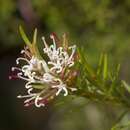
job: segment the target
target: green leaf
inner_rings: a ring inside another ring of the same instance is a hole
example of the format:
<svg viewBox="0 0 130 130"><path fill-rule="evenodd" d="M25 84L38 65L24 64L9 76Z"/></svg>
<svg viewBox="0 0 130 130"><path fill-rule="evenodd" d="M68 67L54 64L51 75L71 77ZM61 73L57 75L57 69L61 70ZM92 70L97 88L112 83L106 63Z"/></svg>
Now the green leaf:
<svg viewBox="0 0 130 130"><path fill-rule="evenodd" d="M118 125L111 128L111 130L126 130L126 128L129 128L130 124L130 122L126 122L128 123L123 125Z"/></svg>
<svg viewBox="0 0 130 130"><path fill-rule="evenodd" d="M120 65L120 64L118 64L116 70L116 75L115 73L116 79L119 77Z"/></svg>
<svg viewBox="0 0 130 130"><path fill-rule="evenodd" d="M85 56L85 53L83 52L83 48L79 49L78 47L78 51L80 58L81 62L80 60L81 64L82 67L83 65L83 70L85 74L85 75L88 80L89 81L94 85L100 89L100 90L104 91L103 84L102 86L102 81L100 79L97 75L95 71L91 65L90 64L89 65Z"/></svg>
<svg viewBox="0 0 130 130"><path fill-rule="evenodd" d="M19 26L19 30L22 37L22 38L26 44L29 48L32 54L39 58L39 59L43 59L41 55L40 54L38 47L36 43L37 43L37 29L34 30L33 39L32 44L30 41L24 31L22 27L23 26Z"/></svg>
<svg viewBox="0 0 130 130"><path fill-rule="evenodd" d="M32 47L34 55L36 55L39 59L43 59L41 55L40 54L38 47L37 43L36 45L37 41L37 29L35 29L34 32L33 36Z"/></svg>
<svg viewBox="0 0 130 130"><path fill-rule="evenodd" d="M32 87L36 89L42 89L46 87L45 83L44 85L42 84L33 84Z"/></svg>
<svg viewBox="0 0 130 130"><path fill-rule="evenodd" d="M33 38L33 42L31 42L35 45L37 41L37 29L35 29L34 32Z"/></svg>
<svg viewBox="0 0 130 130"><path fill-rule="evenodd" d="M91 77L95 77L95 73L92 67L88 64L87 59L85 56L85 52L84 54L82 49L81 51L78 47L78 50L81 62L85 68L88 73L89 73Z"/></svg>
<svg viewBox="0 0 130 130"><path fill-rule="evenodd" d="M107 78L108 74L108 61L107 54L104 54L103 63L103 79L105 80Z"/></svg>
<svg viewBox="0 0 130 130"><path fill-rule="evenodd" d="M19 26L19 31L22 37L22 38L27 45L27 47L28 45L30 49L31 47L32 46L30 41L29 40L22 27L23 26Z"/></svg>
<svg viewBox="0 0 130 130"><path fill-rule="evenodd" d="M123 79L122 82L123 85L130 94L130 87Z"/></svg>
<svg viewBox="0 0 130 130"><path fill-rule="evenodd" d="M103 57L104 56L103 53L101 53L98 66L97 71L97 75L101 75L100 74L102 70Z"/></svg>
<svg viewBox="0 0 130 130"><path fill-rule="evenodd" d="M121 129L121 125L120 124L123 119L129 111L129 109L126 109L118 118L116 122L115 121L115 125L112 125L114 126L110 129L113 130L119 130L120 127Z"/></svg>

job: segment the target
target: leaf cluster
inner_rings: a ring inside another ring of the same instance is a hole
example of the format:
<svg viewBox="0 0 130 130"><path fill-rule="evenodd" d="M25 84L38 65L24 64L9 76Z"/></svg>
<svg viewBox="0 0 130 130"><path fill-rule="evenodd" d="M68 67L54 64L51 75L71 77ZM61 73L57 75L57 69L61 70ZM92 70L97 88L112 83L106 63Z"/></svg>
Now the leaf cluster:
<svg viewBox="0 0 130 130"><path fill-rule="evenodd" d="M117 65L115 69L111 70L111 69L109 66L108 55L105 53L101 53L99 60L99 62L96 69L88 63L87 57L84 49L82 48L78 48L79 60L78 64L77 62L77 67L79 70L79 75L77 79L76 85L78 89L77 93L76 93L77 95L85 97L91 100L93 100L103 102L110 102L116 104L123 105L129 107L130 107L130 102L129 97L130 91L130 87L126 82L126 81L120 79L119 73L120 69L120 64Z"/></svg>

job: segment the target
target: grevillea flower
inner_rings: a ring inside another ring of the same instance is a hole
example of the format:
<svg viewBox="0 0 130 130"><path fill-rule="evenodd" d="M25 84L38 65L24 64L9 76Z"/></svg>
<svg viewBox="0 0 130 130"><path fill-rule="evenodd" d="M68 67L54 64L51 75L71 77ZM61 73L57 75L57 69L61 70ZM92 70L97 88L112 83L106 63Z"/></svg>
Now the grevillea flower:
<svg viewBox="0 0 130 130"><path fill-rule="evenodd" d="M71 46L68 47L66 37L66 35L63 35L63 44L59 45L54 34L51 34L50 37L52 40L52 44L50 45L46 43L45 37L42 37L42 39L44 44L43 53L48 56L48 60L44 60L42 56L40 54L37 47L36 42L37 30L35 30L32 44L30 41L29 41L22 28L20 26L20 32L22 35L23 39L27 45L21 52L23 56L16 59L16 64L21 67L12 67L12 71L16 73L15 77L19 78L26 81L25 87L27 90L27 95L18 95L18 98L25 98L25 106L29 106L29 105L33 104L37 107L45 106L48 102L58 95L63 93L64 96L67 96L69 90L73 92L77 90L78 89L69 86L68 83L68 79L73 72L72 70L72 66L74 66L75 61L76 47L75 45Z"/></svg>

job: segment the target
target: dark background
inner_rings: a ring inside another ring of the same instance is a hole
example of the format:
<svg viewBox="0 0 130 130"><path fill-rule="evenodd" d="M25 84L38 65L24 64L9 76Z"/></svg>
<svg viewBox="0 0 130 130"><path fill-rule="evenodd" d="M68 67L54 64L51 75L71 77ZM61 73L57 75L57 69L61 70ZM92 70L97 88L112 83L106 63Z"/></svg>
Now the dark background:
<svg viewBox="0 0 130 130"><path fill-rule="evenodd" d="M107 52L109 56L110 63L110 67L112 67L118 63L121 63L121 68L120 77L130 83L130 68L129 70L130 62L129 58L130 56L130 0L65 0L63 1L59 0L0 0L0 98L0 130L109 130L116 120L116 119L124 109L120 108L113 107L108 105L98 104L94 102L89 102L85 99L81 98L77 98L73 100L68 96L65 104L61 105L56 105L53 103L48 106L44 108L40 108L31 107L25 108L23 105L23 101L16 98L19 93L25 93L24 86L24 81L20 81L8 80L8 76L10 75L11 71L11 67L15 65L15 60L19 55L20 50L22 49L24 45L19 33L18 30L19 25L22 25L25 29L30 39L31 39L32 33L35 27L38 27L39 40L38 42L42 44L41 37L43 35L49 37L50 32L54 32L61 36L65 31L69 36L71 43L76 44L79 46L85 46L89 62L95 67L98 60L101 52ZM124 120L124 122L127 122L129 115L127 115Z"/></svg>

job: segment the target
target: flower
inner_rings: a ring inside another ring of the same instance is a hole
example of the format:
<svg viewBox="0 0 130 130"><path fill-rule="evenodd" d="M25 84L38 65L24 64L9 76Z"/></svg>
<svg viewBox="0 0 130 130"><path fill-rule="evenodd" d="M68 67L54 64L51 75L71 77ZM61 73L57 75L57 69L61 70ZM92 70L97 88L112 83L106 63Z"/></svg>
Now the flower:
<svg viewBox="0 0 130 130"><path fill-rule="evenodd" d="M19 95L18 98L26 98L25 102L24 100L25 106L28 106L33 104L37 107L45 106L46 104L56 96L57 96L61 93L64 93L64 97L68 95L68 90L71 90L72 92L78 90L75 88L69 87L67 84L67 78L66 78L71 72L70 68L73 66L75 61L74 57L76 49L76 46L74 45L67 48L65 48L61 46L58 47L54 35L50 35L51 40L52 38L52 43L50 46L46 43L45 38L46 37L42 37L43 42L44 44L43 53L47 55L48 56L48 60L47 61L42 58L40 58L32 52L31 48L28 46L23 50L21 52L24 56L16 59L16 64L22 66L20 67L12 67L12 71L16 73L15 77L19 78L26 81L25 87L27 90L27 95ZM22 64L19 63L23 62L22 63Z"/></svg>
<svg viewBox="0 0 130 130"><path fill-rule="evenodd" d="M45 48L43 49L44 53L46 53L48 56L50 60L49 62L48 60L48 64L52 65L51 69L50 70L51 72L56 71L56 73L61 73L64 68L66 67L70 67L74 65L73 57L76 49L76 46L74 45L69 47L70 50L71 48L72 52L70 56L69 55L65 50L64 52L63 47L56 48L56 44L55 40L54 35L52 35L49 37L53 40L53 44L49 47L46 42L44 37L42 37L43 43L44 41Z"/></svg>

